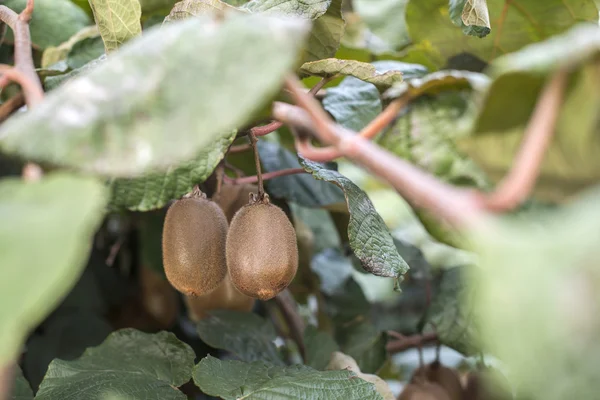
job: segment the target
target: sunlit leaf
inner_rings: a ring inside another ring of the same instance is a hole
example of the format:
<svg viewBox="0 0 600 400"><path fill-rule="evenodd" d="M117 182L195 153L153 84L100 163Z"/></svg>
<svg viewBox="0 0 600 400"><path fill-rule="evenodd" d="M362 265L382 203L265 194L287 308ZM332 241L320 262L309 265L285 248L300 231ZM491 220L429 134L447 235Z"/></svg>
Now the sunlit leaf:
<svg viewBox="0 0 600 400"><path fill-rule="evenodd" d="M107 53L116 50L125 42L141 34L141 8L139 0L90 0L90 4L100 33L104 42Z"/></svg>

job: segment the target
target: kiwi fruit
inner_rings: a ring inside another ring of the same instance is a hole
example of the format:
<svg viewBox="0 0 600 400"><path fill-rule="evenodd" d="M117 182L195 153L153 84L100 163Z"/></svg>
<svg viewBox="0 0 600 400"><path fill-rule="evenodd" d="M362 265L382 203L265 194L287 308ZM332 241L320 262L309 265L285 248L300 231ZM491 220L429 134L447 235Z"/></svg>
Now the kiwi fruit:
<svg viewBox="0 0 600 400"><path fill-rule="evenodd" d="M192 321L197 322L207 317L209 312L213 310L232 310L246 312L250 312L254 305L255 299L247 296L237 290L232 283L230 278L227 274L225 278L214 292L201 296L185 296L184 299L188 309L188 315Z"/></svg>
<svg viewBox="0 0 600 400"><path fill-rule="evenodd" d="M511 392L510 384L504 375L492 368L484 368L480 370L471 372L467 375L467 380L464 399L469 400L511 400L514 398Z"/></svg>
<svg viewBox="0 0 600 400"><path fill-rule="evenodd" d="M446 392L442 387L434 383L423 381L416 383L408 383L398 398L398 400L451 400L450 396Z"/></svg>
<svg viewBox="0 0 600 400"><path fill-rule="evenodd" d="M263 300L267 300L272 298L288 286L295 276L298 268L298 251L295 230L285 213L277 206L270 204L268 195L261 199L253 195L249 204L243 207L237 212L232 220L227 237L226 250L227 264L232 282L239 291L249 296Z"/></svg>
<svg viewBox="0 0 600 400"><path fill-rule="evenodd" d="M445 390L451 400L462 400L464 395L464 390L459 377L455 371L442 365L439 361L435 361L430 364L418 368L413 375L411 382L415 382L422 379L440 386Z"/></svg>
<svg viewBox="0 0 600 400"><path fill-rule="evenodd" d="M223 183L220 190L219 195L215 197L215 201L223 210L228 222L231 222L236 212L244 206L248 204L249 200L249 194L252 193L256 194L258 191L258 187L253 184L237 184Z"/></svg>
<svg viewBox="0 0 600 400"><path fill-rule="evenodd" d="M175 289L186 295L193 296L199 296L207 294L216 289L226 276L227 270L225 251L228 224L222 209L215 203L206 199L204 195L200 193L177 201L168 209L164 222L162 241L163 263L167 279Z"/></svg>

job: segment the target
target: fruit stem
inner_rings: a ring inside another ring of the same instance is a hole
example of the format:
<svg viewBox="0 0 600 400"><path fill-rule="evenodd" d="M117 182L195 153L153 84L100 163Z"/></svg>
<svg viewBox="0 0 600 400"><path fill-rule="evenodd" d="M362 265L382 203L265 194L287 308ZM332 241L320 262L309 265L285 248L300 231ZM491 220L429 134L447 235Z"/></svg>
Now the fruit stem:
<svg viewBox="0 0 600 400"><path fill-rule="evenodd" d="M253 148L255 161L258 188L258 200L262 200L264 197L264 188L261 167L260 162L260 158L257 146L257 140L256 136L253 132L249 132L249 136L252 148Z"/></svg>
<svg viewBox="0 0 600 400"><path fill-rule="evenodd" d="M220 163L216 171L216 187L215 192L212 197L215 201L218 201L220 196L223 181L224 177L224 167L223 163Z"/></svg>

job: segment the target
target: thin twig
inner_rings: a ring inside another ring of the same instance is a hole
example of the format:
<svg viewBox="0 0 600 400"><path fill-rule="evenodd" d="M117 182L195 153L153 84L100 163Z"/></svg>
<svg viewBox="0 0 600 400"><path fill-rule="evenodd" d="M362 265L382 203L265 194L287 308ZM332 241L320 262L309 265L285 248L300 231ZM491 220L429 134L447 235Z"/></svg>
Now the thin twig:
<svg viewBox="0 0 600 400"><path fill-rule="evenodd" d="M390 353L398 353L410 349L417 347L420 347L426 344L435 343L438 341L438 337L436 333L426 333L415 335L402 337L397 340L389 342L386 346L387 351Z"/></svg>
<svg viewBox="0 0 600 400"><path fill-rule="evenodd" d="M328 83L336 77L334 76L330 77L323 78L308 91L309 94L313 96L317 96L315 95Z"/></svg>
<svg viewBox="0 0 600 400"><path fill-rule="evenodd" d="M116 257L125 241L127 236L125 232L122 232L118 237L117 241L112 245L108 256L105 261L106 265L110 267L112 267L114 264Z"/></svg>
<svg viewBox="0 0 600 400"><path fill-rule="evenodd" d="M291 168L262 174L262 180L264 181L275 178L285 176L297 174L308 173L302 168ZM255 174L254 176L250 176L238 178L230 178L226 176L224 177L224 181L230 184L242 184L257 183L259 179Z"/></svg>
<svg viewBox="0 0 600 400"><path fill-rule="evenodd" d="M268 124L263 126L255 127L251 128L249 134L258 137L267 135L275 131L281 127L284 124L278 121L272 121L272 122Z"/></svg>
<svg viewBox="0 0 600 400"><path fill-rule="evenodd" d="M249 133L249 137L254 153L255 163L257 179L258 187L258 199L262 200L264 197L264 187L261 166L260 161L260 157L257 145L257 139L254 133L252 131Z"/></svg>
<svg viewBox="0 0 600 400"><path fill-rule="evenodd" d="M42 101L44 94L41 86L37 86L36 82L28 78L27 74L21 70L14 67L12 68L0 70L0 88L6 87L9 83L14 82L18 83L22 87L28 106L32 107Z"/></svg>
<svg viewBox="0 0 600 400"><path fill-rule="evenodd" d="M11 396L14 384L14 380L16 365L14 362L11 362L0 367L0 400L8 400Z"/></svg>
<svg viewBox="0 0 600 400"><path fill-rule="evenodd" d="M25 105L25 98L23 92L19 92L18 94L5 101L4 103L0 104L0 123L4 122L7 119L16 111Z"/></svg>
<svg viewBox="0 0 600 400"><path fill-rule="evenodd" d="M216 182L217 180L215 192L212 197L214 201L218 201L220 196L222 186L225 174L224 167L223 163L222 162L217 166L216 171Z"/></svg>
<svg viewBox="0 0 600 400"><path fill-rule="evenodd" d="M244 176L244 171L241 169L237 167L226 161L224 163L225 168L229 169L231 171L235 174L237 178ZM229 179L228 178L225 174L224 179L225 180Z"/></svg>
<svg viewBox="0 0 600 400"><path fill-rule="evenodd" d="M248 151L252 149L252 146L249 144L242 144L244 145L239 145L231 146L228 151L227 154L234 154Z"/></svg>
<svg viewBox="0 0 600 400"><path fill-rule="evenodd" d="M299 315L296 302L288 289L285 289L275 297L275 301L279 308L288 326L290 336L296 343L303 360L306 361L306 351L303 339L303 337L305 326L304 322L301 316Z"/></svg>
<svg viewBox="0 0 600 400"><path fill-rule="evenodd" d="M489 210L500 211L514 208L525 200L534 187L544 156L553 136L561 105L568 76L567 71L560 70L553 75L550 81L544 88L536 105L534 112L529 121L522 144L511 169L491 195L486 198L485 204Z"/></svg>

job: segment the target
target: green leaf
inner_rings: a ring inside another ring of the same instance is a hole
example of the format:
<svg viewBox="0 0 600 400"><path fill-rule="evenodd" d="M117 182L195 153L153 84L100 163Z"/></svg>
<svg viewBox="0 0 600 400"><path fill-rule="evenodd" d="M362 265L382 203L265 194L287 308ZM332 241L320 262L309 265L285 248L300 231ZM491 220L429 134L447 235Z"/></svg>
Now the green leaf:
<svg viewBox="0 0 600 400"><path fill-rule="evenodd" d="M24 377L21 368L17 366L15 369L15 378L13 386L12 395L8 400L34 400L33 392L30 386L28 381Z"/></svg>
<svg viewBox="0 0 600 400"><path fill-rule="evenodd" d="M332 0L327 12L319 17L314 22L305 51L304 62L318 60L333 57L339 48L341 40L344 34L345 23L342 12L342 0Z"/></svg>
<svg viewBox="0 0 600 400"><path fill-rule="evenodd" d="M142 30L140 21L141 15L141 8L139 0L89 0L94 16L98 28L106 49L106 53L116 50L127 41L140 35Z"/></svg>
<svg viewBox="0 0 600 400"><path fill-rule="evenodd" d="M264 319L252 313L223 310L216 310L211 312L211 316L200 321L197 325L197 330L201 339L211 347L230 351L245 361L265 360L282 366L283 362L274 343L277 336L273 326Z"/></svg>
<svg viewBox="0 0 600 400"><path fill-rule="evenodd" d="M375 66L371 64L352 60L341 60L332 58L306 63L302 65L300 72L325 78L330 78L339 75L352 76L366 82L371 83L377 87L381 91L386 89L398 82L402 82L403 76L401 70L389 70L382 73L377 71Z"/></svg>
<svg viewBox="0 0 600 400"><path fill-rule="evenodd" d="M350 260L342 254L340 249L330 248L322 251L314 256L311 265L311 269L320 277L320 289L325 295L332 296L342 291L347 281L352 275L354 269Z"/></svg>
<svg viewBox="0 0 600 400"><path fill-rule="evenodd" d="M207 394L220 397L226 400L246 399L251 400L277 400L296 399L329 400L334 392L336 397L348 400L382 400L381 396L376 392L374 385L359 378L352 371L330 371L320 372L306 366L300 365L286 367L276 366L271 366L261 362L245 363L238 361L222 361L209 356L201 360L194 370L194 382Z"/></svg>
<svg viewBox="0 0 600 400"><path fill-rule="evenodd" d="M164 173L156 172L143 175L138 178L118 178L110 180L109 185L111 189L110 209L115 210L127 209L134 211L147 211L163 207L171 200L178 198L191 191L194 185L204 182L212 173L235 138L236 131L226 133L216 136L214 141L203 148L201 152L191 160L180 163L176 166L168 168Z"/></svg>
<svg viewBox="0 0 600 400"><path fill-rule="evenodd" d="M336 330L336 339L340 346L341 351L355 359L362 372L367 373L376 373L383 365L387 358L387 352L386 347L387 339L387 335L383 332L379 330L370 322L367 321L357 322Z"/></svg>
<svg viewBox="0 0 600 400"><path fill-rule="evenodd" d="M271 179L266 182L269 191L273 196L297 203L299 205L307 207L325 207L345 202L343 192L336 186L329 183L317 180L308 174L297 174ZM261 162L265 172L269 172L291 168L301 168L297 155L291 152L275 142L259 141L258 145Z"/></svg>
<svg viewBox="0 0 600 400"><path fill-rule="evenodd" d="M593 0L521 0L508 3L504 0L487 0L487 7L492 18L497 20L493 30L484 40L473 36L467 36L457 29L448 16L448 0L431 0L426 2L409 1L406 12L409 34L414 44L410 49L408 59L438 68L444 67L448 59L462 53L471 53L484 61L489 62L504 54L513 52L531 43L538 42L565 31L580 21L598 22L598 10ZM471 1L473 5L480 2Z"/></svg>
<svg viewBox="0 0 600 400"><path fill-rule="evenodd" d="M230 6L222 1L218 0L183 0L176 3L167 17L165 18L165 22L169 22L186 19L192 17L209 14L216 11L223 11L227 10L232 11L236 9Z"/></svg>
<svg viewBox="0 0 600 400"><path fill-rule="evenodd" d="M56 47L49 47L44 50L41 63L42 68L50 68L61 61L66 60L74 45L85 38L98 37L99 33L97 27L93 25L84 28L76 33L65 42Z"/></svg>
<svg viewBox="0 0 600 400"><path fill-rule="evenodd" d="M74 285L81 273L91 245L93 235L102 218L106 197L102 185L94 180L58 174L49 174L39 182L29 183L13 178L0 180L0 263L3 267L0 280L0 303L4 307L0 313L0 364L13 359L19 352L25 336L47 316Z"/></svg>
<svg viewBox="0 0 600 400"><path fill-rule="evenodd" d="M178 400L188 398L175 388L190 380L195 356L193 350L186 344L178 340L173 333L163 332L149 334L131 329L123 329L112 334L98 347L90 348L76 361L65 361L56 359L52 362L36 396L38 400L64 399L69 398L101 399L108 394L123 395L130 399L145 400L149 397Z"/></svg>
<svg viewBox="0 0 600 400"><path fill-rule="evenodd" d="M241 7L252 12L269 13L286 16L304 18L314 20L320 17L326 13L333 0L253 0Z"/></svg>
<svg viewBox="0 0 600 400"><path fill-rule="evenodd" d="M391 49L398 49L404 47L410 43L410 39L408 33L405 18L405 12L408 0L354 0L353 5L356 12L366 24L371 31Z"/></svg>
<svg viewBox="0 0 600 400"><path fill-rule="evenodd" d="M596 26L580 26L566 33L499 59L491 65L490 71L493 81L486 93L473 130L477 133L461 140L460 149L465 152L485 170L493 181L498 182L512 166L514 157L520 147L525 127L544 84L556 70L568 67L572 72L557 123L555 135L544 157L534 194L538 199L546 201L561 201L571 196L577 191L594 184L600 180L600 161L596 155L600 147L600 139L598 135L597 112L600 107L600 96L593 86L600 82L600 74L595 67L595 60L600 52L600 34ZM520 96L513 96L517 90Z"/></svg>
<svg viewBox="0 0 600 400"><path fill-rule="evenodd" d="M582 399L595 397L600 387L596 378L600 348L597 338L600 333L600 327L597 316L600 303L600 277L598 268L600 231L599 187L595 187L568 206L551 211L539 211L490 221L486 228L470 232L470 237L479 257L481 268L473 269L467 285L478 289L475 296L467 305L474 306L486 351L501 359L522 398L551 399L573 398Z"/></svg>
<svg viewBox="0 0 600 400"><path fill-rule="evenodd" d="M67 64L70 69L77 69L98 58L105 54L105 49L101 38L97 36L83 39L75 43L69 52L67 58Z"/></svg>
<svg viewBox="0 0 600 400"><path fill-rule="evenodd" d="M375 275L395 278L397 283L402 279L402 275L408 270L408 266L400 256L384 223L366 194L357 186L338 172L326 169L317 163L304 159L300 161L304 168L316 178L336 184L343 189L350 215L350 221L348 227L348 234L351 247L365 270Z"/></svg>
<svg viewBox="0 0 600 400"><path fill-rule="evenodd" d="M129 43L102 63L54 91L37 107L4 123L0 129L0 145L5 151L31 159L43 161L105 175L129 177L156 169L166 169L191 158L221 138L223 134L243 125L277 92L284 77L294 63L308 27L303 21L280 20L257 15L239 15L228 16L220 25L206 18L196 18L169 24L161 29L154 29ZM248 94L239 97L240 91Z"/></svg>
<svg viewBox="0 0 600 400"><path fill-rule="evenodd" d="M360 80L354 77L347 77L336 87L328 88L327 93L323 101L324 108L335 118L338 123L347 128L356 131L360 131L382 111L382 105L380 93L374 85ZM393 61L379 61L372 64L378 76L394 76L401 72L403 79L407 80L416 78L424 75L428 72L424 67L414 64L410 64Z"/></svg>
<svg viewBox="0 0 600 400"><path fill-rule="evenodd" d="M306 350L306 365L318 370L324 370L327 366L330 360L332 353L339 350L339 346L329 334L319 331L314 325L309 325L305 328L304 335L304 342Z"/></svg>
<svg viewBox="0 0 600 400"><path fill-rule="evenodd" d="M444 70L418 77L395 84L392 88L385 92L384 97L388 98L397 98L407 96L414 98L424 95L431 95L450 90L470 89L485 90L489 85L489 79L483 74L466 71L448 70Z"/></svg>
<svg viewBox="0 0 600 400"><path fill-rule="evenodd" d="M299 206L291 202L290 207L295 218L299 219L309 227L313 234L314 238L314 251L318 252L328 248L337 247L341 246L341 242L332 218L329 212L323 209L311 209Z"/></svg>
<svg viewBox="0 0 600 400"><path fill-rule="evenodd" d="M139 0L140 2L142 12L145 16L151 14L167 9L171 9L178 0Z"/></svg>
<svg viewBox="0 0 600 400"><path fill-rule="evenodd" d="M30 25L32 44L35 48L42 49L52 46L57 46L66 41L82 29L93 23L83 10L68 0L36 0L34 15ZM26 7L27 0L3 0L2 4L19 13ZM12 30L8 30L6 40L11 42L14 41Z"/></svg>
<svg viewBox="0 0 600 400"><path fill-rule="evenodd" d="M472 267L455 267L444 271L439 289L435 294L426 315L425 323L434 329L441 343L465 355L475 355L481 351L480 340L480 335L476 327L477 320L474 315L475 290L469 284L467 280L468 272Z"/></svg>
<svg viewBox="0 0 600 400"><path fill-rule="evenodd" d="M449 10L451 19L454 24L462 28L463 32L467 35L476 36L481 38L486 36L491 32L491 28L486 0L450 0Z"/></svg>
<svg viewBox="0 0 600 400"><path fill-rule="evenodd" d="M97 59L91 61L79 68L71 71L65 74L54 76L48 76L44 81L44 89L48 91L52 90L58 87L64 82L81 74L90 71L100 65L107 60L106 55L102 55Z"/></svg>

